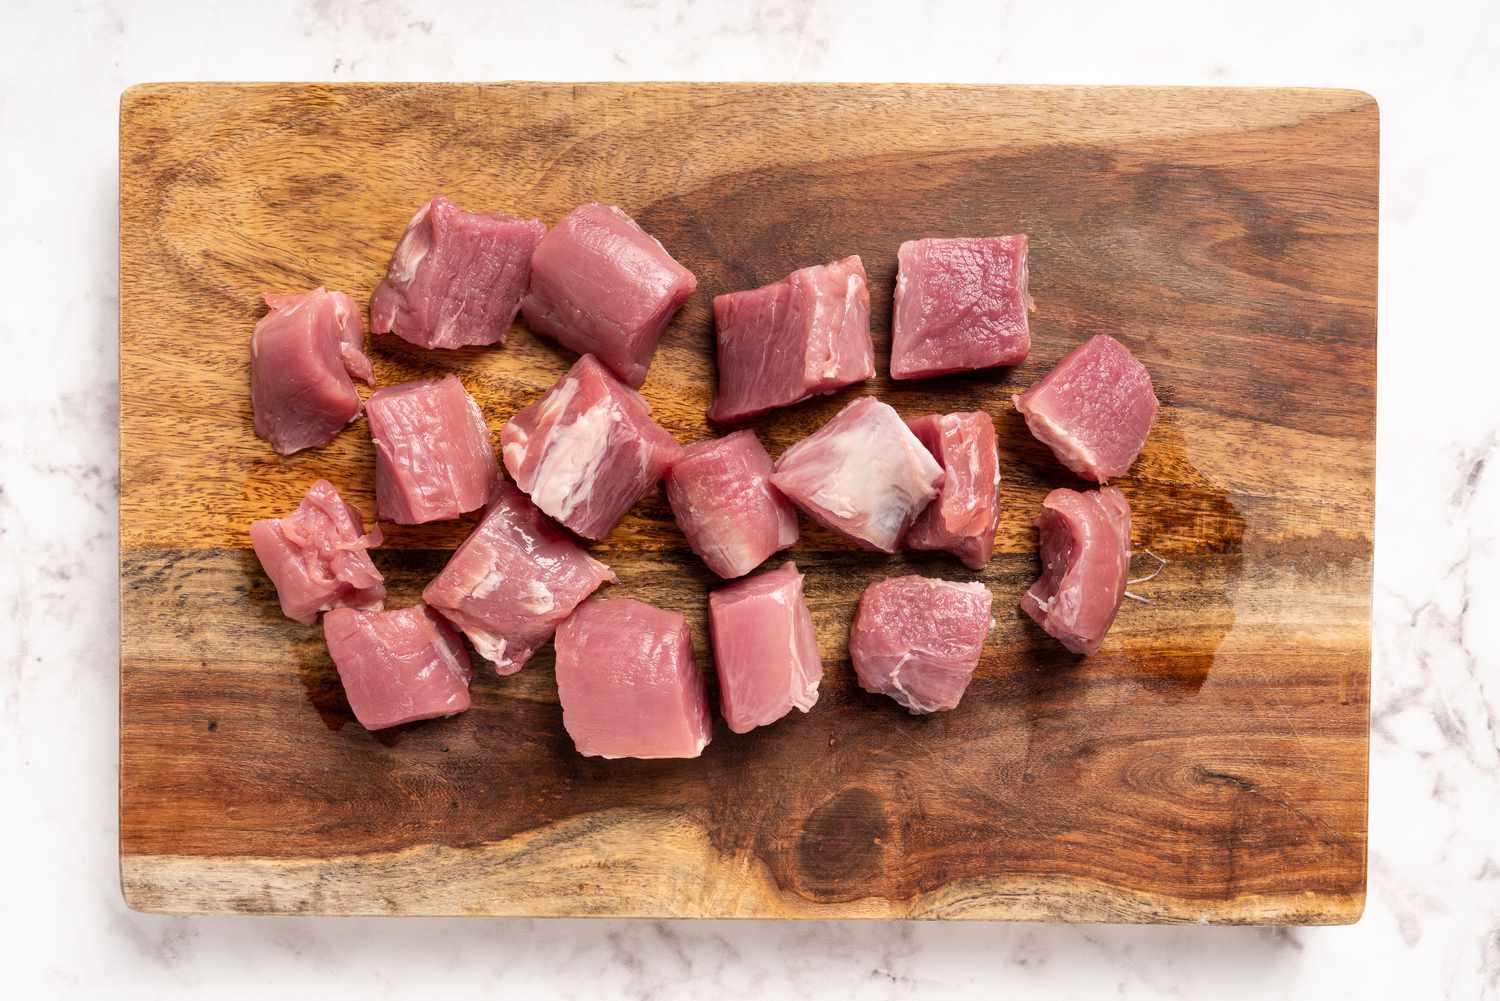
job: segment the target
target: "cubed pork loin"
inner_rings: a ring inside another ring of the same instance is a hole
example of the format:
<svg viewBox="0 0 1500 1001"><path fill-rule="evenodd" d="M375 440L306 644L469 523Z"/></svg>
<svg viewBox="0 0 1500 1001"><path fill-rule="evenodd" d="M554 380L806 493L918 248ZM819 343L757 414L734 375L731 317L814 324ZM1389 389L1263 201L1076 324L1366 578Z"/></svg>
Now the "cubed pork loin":
<svg viewBox="0 0 1500 1001"><path fill-rule="evenodd" d="M716 296L714 306L718 361L718 391L707 416L718 422L735 422L866 380L875 374L869 322L870 304L865 271L858 255L828 264L800 269L782 280L760 288Z"/></svg>
<svg viewBox="0 0 1500 1001"><path fill-rule="evenodd" d="M556 632L556 676L564 724L580 754L608 758L697 758L711 738L711 722L704 679L696 664L686 619L681 615L630 599L607 600L595 598L581 604Z"/></svg>
<svg viewBox="0 0 1500 1001"><path fill-rule="evenodd" d="M852 402L819 430L786 450L776 463L771 483L795 504L820 523L852 539L862 546L889 553L897 553L910 526L938 493L944 477L942 468L892 407L868 395Z"/></svg>
<svg viewBox="0 0 1500 1001"><path fill-rule="evenodd" d="M499 473L485 420L478 407L455 376L450 375L440 379L409 382L384 388L371 395L366 405L375 451L376 500L378 516L403 524L418 524L453 518L483 506Z"/></svg>
<svg viewBox="0 0 1500 1001"><path fill-rule="evenodd" d="M502 430L503 463L513 479L541 510L584 538L601 539L656 482L682 452L674 438L651 419L649 406L639 394L619 381L592 355L584 355L541 399L518 412Z"/></svg>
<svg viewBox="0 0 1500 1001"><path fill-rule="evenodd" d="M501 480L483 519L423 592L423 600L463 631L479 654L502 676L517 672L538 649L551 639L556 626L604 582L617 579L607 566L588 555L572 538L555 526L511 483Z"/></svg>
<svg viewBox="0 0 1500 1001"><path fill-rule="evenodd" d="M1124 345L1106 335L1096 335L1067 355L1033 387L1012 399L1035 437L1048 446L1060 462L1081 477L1102 483L1127 471L1144 446L1159 406L1149 373Z"/></svg>
<svg viewBox="0 0 1500 1001"><path fill-rule="evenodd" d="M795 544L799 534L795 508L769 481L773 471L772 461L753 431L743 430L721 438L690 444L667 472L665 480L667 495L677 522L692 548L717 575L726 579L742 576L761 564L770 554Z"/></svg>
<svg viewBox="0 0 1500 1001"><path fill-rule="evenodd" d="M345 502L329 481L319 479L309 489L295 510L284 517L254 521L248 529L252 545L265 571L275 585L282 610L289 618L311 625L319 613L341 606L365 611L381 609L386 592L382 577L368 554L368 548L380 545L382 538L378 525L366 534L359 511Z"/></svg>
<svg viewBox="0 0 1500 1001"><path fill-rule="evenodd" d="M392 333L423 348L446 348L503 343L519 309L529 281L531 255L547 230L539 220L465 211L438 194L413 217L396 248L386 276L377 287L370 302L371 327L375 333Z"/></svg>
<svg viewBox="0 0 1500 1001"><path fill-rule="evenodd" d="M1092 655L1098 651L1115 618L1124 597L1130 560L1130 508L1124 495L1113 486L1082 492L1059 488L1048 493L1038 520L1042 574L1021 599L1020 607L1048 633L1074 653Z"/></svg>
<svg viewBox="0 0 1500 1001"><path fill-rule="evenodd" d="M1028 289L1027 236L1016 235L984 238L927 239L903 242L898 251L899 270L894 298L891 374L894 379L911 379L1021 363L1031 347L1027 312L1034 307Z"/></svg>
<svg viewBox="0 0 1500 1001"><path fill-rule="evenodd" d="M719 682L721 711L731 730L739 734L777 721L795 708L807 713L817 701L822 669L813 622L804 597L803 576L791 561L778 568L710 592L709 603L713 651Z"/></svg>
<svg viewBox="0 0 1500 1001"><path fill-rule="evenodd" d="M954 709L959 703L978 664L984 642L993 625L990 591L980 582L958 583L912 575L882 580L866 588L850 633L850 654L861 687L870 692L887 695L914 714Z"/></svg>
<svg viewBox="0 0 1500 1001"><path fill-rule="evenodd" d="M1000 474L996 436L991 418L983 411L923 416L907 423L944 470L944 480L938 497L923 511L904 540L907 548L921 550L945 550L956 554L967 566L978 570L986 565L993 551L995 533L999 517L999 492Z"/></svg>
<svg viewBox="0 0 1500 1001"><path fill-rule="evenodd" d="M360 400L353 378L373 385L372 367L364 352L364 336L359 311L350 295L318 288L308 293L291 295L265 294L263 298L271 311L255 325L251 340L251 392L255 431L282 456L326 444L360 412Z"/></svg>
<svg viewBox="0 0 1500 1001"><path fill-rule="evenodd" d="M395 610L368 612L340 608L326 614L323 623L326 644L339 674L349 704L360 724L371 731L420 720L453 715L469 708L472 669L460 636L443 618L422 605Z"/></svg>
<svg viewBox="0 0 1500 1001"><path fill-rule="evenodd" d="M528 328L580 353L593 354L627 384L638 389L644 381L661 335L677 310L696 291L697 279L618 207L590 203L574 209L543 237L532 256L530 285L521 306Z"/></svg>

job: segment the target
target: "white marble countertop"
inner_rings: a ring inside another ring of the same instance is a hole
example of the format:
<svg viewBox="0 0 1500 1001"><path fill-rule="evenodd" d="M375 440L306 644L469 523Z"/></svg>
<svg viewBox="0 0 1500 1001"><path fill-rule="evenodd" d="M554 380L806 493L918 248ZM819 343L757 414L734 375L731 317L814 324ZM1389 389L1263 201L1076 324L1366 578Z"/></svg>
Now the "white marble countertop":
<svg viewBox="0 0 1500 1001"><path fill-rule="evenodd" d="M3 806L7 890L0 898L0 954L15 998L245 996L393 997L487 993L506 998L991 998L1196 997L1500 997L1500 404L1493 237L1500 228L1500 5L1484 0L1432 4L1341 2L1111 4L1089 16L1060 3L902 1L886 14L865 2L635 0L617 5L377 0L263 0L256 4L7 0L0 32L0 264L11 303L0 324L0 802ZM128 912L118 892L116 842L117 99L127 84L165 79L518 79L763 79L1357 86L1376 95L1382 107L1379 460L1369 906L1352 928L1274 930L975 924L245 919L176 920Z"/></svg>

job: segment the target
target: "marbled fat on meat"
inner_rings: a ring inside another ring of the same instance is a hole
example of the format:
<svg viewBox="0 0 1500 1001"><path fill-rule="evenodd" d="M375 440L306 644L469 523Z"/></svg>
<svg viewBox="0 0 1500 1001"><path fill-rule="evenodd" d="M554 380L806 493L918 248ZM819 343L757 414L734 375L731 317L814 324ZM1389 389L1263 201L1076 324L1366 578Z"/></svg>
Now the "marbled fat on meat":
<svg viewBox="0 0 1500 1001"><path fill-rule="evenodd" d="M1019 606L1047 632L1074 653L1092 655L1098 651L1117 614L1124 596L1130 560L1130 507L1124 495L1114 487L1088 491L1055 489L1046 496L1038 522L1043 573L1023 597Z"/></svg>
<svg viewBox="0 0 1500 1001"><path fill-rule="evenodd" d="M954 709L959 703L978 664L985 641L994 624L991 615L992 595L981 582L958 583L912 575L882 580L869 586L863 594L850 636L850 654L861 687L873 693L887 695L914 714Z"/></svg>
<svg viewBox="0 0 1500 1001"><path fill-rule="evenodd" d="M282 612L290 618L308 625L316 621L318 613L339 607L367 610L380 610L386 593L382 577L368 555L368 549L380 545L382 538L378 525L366 533L359 512L344 501L329 481L316 480L293 512L281 518L257 520L248 528L252 545L262 566L275 585Z"/></svg>
<svg viewBox="0 0 1500 1001"><path fill-rule="evenodd" d="M743 575L754 569L775 552L795 544L799 535L796 513L790 502L770 482L773 463L753 431L743 430L718 439L690 444L666 473L666 492L677 522L692 548L717 575L728 580Z"/></svg>
<svg viewBox="0 0 1500 1001"><path fill-rule="evenodd" d="M363 350L364 335L358 309L349 295L318 288L308 293L283 295L268 293L262 297L271 311L255 325L251 340L251 395L255 431L282 456L329 443L361 411L360 399L353 382L354 378L373 384L373 369Z"/></svg>

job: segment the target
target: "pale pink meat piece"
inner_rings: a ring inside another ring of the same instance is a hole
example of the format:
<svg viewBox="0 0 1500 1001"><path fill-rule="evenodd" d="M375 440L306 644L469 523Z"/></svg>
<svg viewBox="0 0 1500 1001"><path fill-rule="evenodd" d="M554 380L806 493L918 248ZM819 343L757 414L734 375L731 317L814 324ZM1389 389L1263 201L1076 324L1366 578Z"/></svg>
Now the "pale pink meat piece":
<svg viewBox="0 0 1500 1001"><path fill-rule="evenodd" d="M922 512L906 537L905 546L918 550L945 550L958 555L965 565L978 570L986 565L993 551L995 531L998 523L1000 471L997 441L992 419L983 411L923 416L907 423L944 470L944 480L938 497Z"/></svg>
<svg viewBox="0 0 1500 1001"><path fill-rule="evenodd" d="M580 754L608 758L696 758L711 740L711 723L705 681L695 662L688 625L682 615L633 600L593 598L579 606L556 630L556 676L565 727Z"/></svg>
<svg viewBox="0 0 1500 1001"><path fill-rule="evenodd" d="M378 516L403 524L418 524L454 518L485 505L499 472L485 421L478 407L455 376L450 375L440 379L409 382L384 388L371 395L366 405L375 451L376 500Z"/></svg>
<svg viewBox="0 0 1500 1001"><path fill-rule="evenodd" d="M637 388L643 384L661 335L675 313L697 288L697 278L618 207L589 203L574 209L543 237L532 256L530 285L521 307L528 328L582 354L593 354L627 384Z"/></svg>
<svg viewBox="0 0 1500 1001"><path fill-rule="evenodd" d="M850 654L861 687L870 692L887 695L916 715L955 708L959 703L978 664L985 641L993 625L990 591L980 582L958 583L912 575L882 580L866 588L850 633Z"/></svg>
<svg viewBox="0 0 1500 1001"><path fill-rule="evenodd" d="M799 535L796 513L790 502L770 482L774 465L753 431L743 430L721 438L690 444L665 475L666 492L677 522L692 548L717 575L728 580L748 573L775 552L795 544Z"/></svg>
<svg viewBox="0 0 1500 1001"><path fill-rule="evenodd" d="M572 538L552 524L514 485L501 480L483 519L423 592L423 600L464 632L478 653L502 676L517 672L552 636L558 624L604 582L617 580L609 567L588 555Z"/></svg>
<svg viewBox="0 0 1500 1001"><path fill-rule="evenodd" d="M1060 462L1079 476L1102 483L1127 471L1143 448L1159 407L1149 372L1124 345L1106 335L1096 335L1063 358L1056 367L1026 392L1012 398L1034 436L1048 446Z"/></svg>
<svg viewBox="0 0 1500 1001"><path fill-rule="evenodd" d="M392 257L386 276L377 287L370 301L371 328L375 333L392 333L423 348L447 348L504 343L529 282L532 253L547 230L539 220L465 211L439 194L413 216Z"/></svg>
<svg viewBox="0 0 1500 1001"><path fill-rule="evenodd" d="M817 701L822 668L813 622L804 595L804 578L793 562L710 592L709 612L714 658L719 680L721 711L732 732L745 733L783 718L794 708L807 713Z"/></svg>
<svg viewBox="0 0 1500 1001"><path fill-rule="evenodd" d="M1080 492L1067 489L1052 490L1044 500L1042 512L1038 520L1042 574L1021 599L1020 607L1047 632L1073 653L1092 655L1098 651L1117 614L1124 596L1130 560L1130 508L1124 495L1114 487Z"/></svg>
<svg viewBox="0 0 1500 1001"><path fill-rule="evenodd" d="M325 642L338 671L349 704L360 724L371 731L420 720L453 715L469 708L472 669L460 636L441 616L421 605L396 610L368 612L342 608L328 612L323 623Z"/></svg>
<svg viewBox="0 0 1500 1001"><path fill-rule="evenodd" d="M716 422L734 422L866 380L874 375L874 360L869 321L870 303L865 272L860 257L853 256L827 264L799 269L780 281L759 288L715 296L714 307L718 361L718 390L707 416Z"/></svg>
<svg viewBox="0 0 1500 1001"><path fill-rule="evenodd" d="M518 412L502 429L502 454L506 471L541 510L582 537L598 540L608 533L626 512L652 487L682 452L674 438L651 419L649 406L639 394L619 381L593 355L584 355L541 399Z"/></svg>
<svg viewBox="0 0 1500 1001"><path fill-rule="evenodd" d="M260 563L275 585L282 610L288 617L308 625L316 621L318 613L338 607L380 610L386 593L382 577L368 555L368 549L381 544L382 536L378 525L366 534L359 511L345 502L328 480L316 480L293 512L281 518L257 520L250 525L249 536Z"/></svg>
<svg viewBox="0 0 1500 1001"><path fill-rule="evenodd" d="M1027 239L1025 235L978 238L926 239L903 242L898 251L899 270L894 298L891 374L894 379L911 379L1020 363L1027 357L1030 345L1028 313L1034 306L1028 290Z"/></svg>
<svg viewBox="0 0 1500 1001"><path fill-rule="evenodd" d="M892 407L868 395L852 402L819 430L787 449L777 461L771 483L795 504L820 523L865 547L889 553L897 553L910 526L938 493L945 477L942 468Z"/></svg>
<svg viewBox="0 0 1500 1001"><path fill-rule="evenodd" d="M255 325L251 340L251 392L255 431L282 456L329 443L360 411L360 399L352 379L373 383L372 367L363 350L364 334L358 309L349 295L320 288L301 294L266 294L262 297L271 311Z"/></svg>

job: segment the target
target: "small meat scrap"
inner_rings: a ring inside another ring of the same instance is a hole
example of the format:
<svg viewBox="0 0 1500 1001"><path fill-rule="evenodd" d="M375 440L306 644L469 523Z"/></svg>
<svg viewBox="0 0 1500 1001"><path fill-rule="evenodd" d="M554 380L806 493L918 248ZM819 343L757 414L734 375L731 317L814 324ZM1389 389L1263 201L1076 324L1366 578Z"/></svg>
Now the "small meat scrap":
<svg viewBox="0 0 1500 1001"><path fill-rule="evenodd" d="M1060 462L1079 476L1102 483L1127 471L1144 446L1159 407L1149 372L1124 345L1106 335L1096 335L1067 355L1033 387L1012 399L1035 437L1049 447Z"/></svg>
<svg viewBox="0 0 1500 1001"><path fill-rule="evenodd" d="M343 606L365 611L381 609L386 592L382 577L367 552L383 541L378 525L366 534L359 511L345 502L330 482L319 479L309 489L295 510L284 517L254 521L248 529L252 545L265 571L274 583L285 616L308 625L316 621L318 613Z"/></svg>
<svg viewBox="0 0 1500 1001"><path fill-rule="evenodd" d="M1028 290L1027 236L1017 235L982 238L926 239L903 242L898 251L899 270L894 298L891 374L894 379L911 379L1020 363L1027 357L1030 345L1028 313L1034 306Z"/></svg>
<svg viewBox="0 0 1500 1001"><path fill-rule="evenodd" d="M958 583L912 575L882 580L865 589L851 632L850 652L859 683L868 692L888 695L915 715L952 709L958 705L978 664L984 642L993 625L990 591L980 582Z"/></svg>
<svg viewBox="0 0 1500 1001"><path fill-rule="evenodd" d="M995 533L999 517L999 491L1000 477L998 447L992 419L982 412L922 416L907 424L943 468L945 476L939 495L918 518L905 539L907 548L919 550L945 550L956 554L969 568L980 569L987 564L993 551Z"/></svg>
<svg viewBox="0 0 1500 1001"><path fill-rule="evenodd" d="M443 618L422 605L395 610L370 612L337 608L324 616L324 637L354 716L368 730L378 730L414 721L454 715L469 708L472 669L460 636Z"/></svg>
<svg viewBox="0 0 1500 1001"><path fill-rule="evenodd" d="M732 732L743 733L783 718L794 708L807 713L817 701L822 668L813 622L804 597L803 576L793 562L709 593L711 641L719 680L721 710Z"/></svg>
<svg viewBox="0 0 1500 1001"><path fill-rule="evenodd" d="M870 302L865 272L860 257L852 256L829 264L799 269L780 281L755 289L716 296L714 306L718 361L718 392L707 414L715 422L736 422L865 380L874 375L874 359L869 324Z"/></svg>
<svg viewBox="0 0 1500 1001"><path fill-rule="evenodd" d="M423 593L423 600L464 632L478 653L502 676L516 673L552 636L557 625L604 582L617 580L610 568L587 554L573 539L550 522L514 485L501 480L484 517Z"/></svg>
<svg viewBox="0 0 1500 1001"><path fill-rule="evenodd" d="M942 468L892 407L868 395L852 402L819 430L786 450L776 463L771 483L796 505L824 526L846 535L864 547L890 553L897 553L910 526L938 493L945 477Z"/></svg>
<svg viewBox="0 0 1500 1001"><path fill-rule="evenodd" d="M1020 607L1046 631L1073 653L1092 655L1098 651L1115 618L1124 597L1130 558L1130 508L1124 495L1114 487L1088 491L1052 490L1044 500L1042 512L1038 520L1042 574L1021 599Z"/></svg>
<svg viewBox="0 0 1500 1001"><path fill-rule="evenodd" d="M359 311L349 295L320 287L304 294L281 295L268 293L262 297L271 311L256 324L251 339L251 392L255 431L282 456L326 444L360 412L360 400L353 378L373 385L372 366L363 351L364 337Z"/></svg>
<svg viewBox="0 0 1500 1001"><path fill-rule="evenodd" d="M413 344L426 348L455 348L471 345L503 344L529 282L532 254L547 230L542 222L463 210L439 194L414 215L394 252L387 274L375 290L370 303L371 328L375 333L392 333Z"/></svg>
<svg viewBox="0 0 1500 1001"><path fill-rule="evenodd" d="M403 524L418 524L453 518L483 506L499 473L485 421L478 407L454 375L440 379L410 382L382 388L367 400L368 419L376 451L376 501L378 516Z"/></svg>
<svg viewBox="0 0 1500 1001"><path fill-rule="evenodd" d="M692 548L717 575L726 579L739 577L754 569L775 552L795 544L799 535L796 512L790 502L770 482L773 463L753 431L742 430L721 438L690 444L665 475L666 492L677 522Z"/></svg>
<svg viewBox="0 0 1500 1001"><path fill-rule="evenodd" d="M644 381L660 336L678 309L696 290L696 278L618 207L590 203L572 210L539 242L531 261L531 281L521 307L528 328L580 353L593 354L629 386L638 388Z"/></svg>
<svg viewBox="0 0 1500 1001"><path fill-rule="evenodd" d="M517 484L541 510L582 537L597 540L607 534L621 518L657 481L682 452L674 438L651 419L649 406L639 394L615 378L596 358L586 354L539 400L515 414L502 431L502 454L505 467Z"/></svg>
<svg viewBox="0 0 1500 1001"><path fill-rule="evenodd" d="M705 682L695 660L685 617L632 599L593 599L585 602L556 630L556 676L565 727L580 754L608 758L691 758L699 756L712 737Z"/></svg>

